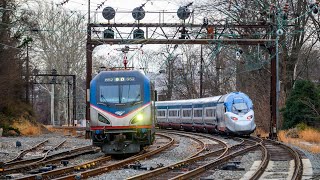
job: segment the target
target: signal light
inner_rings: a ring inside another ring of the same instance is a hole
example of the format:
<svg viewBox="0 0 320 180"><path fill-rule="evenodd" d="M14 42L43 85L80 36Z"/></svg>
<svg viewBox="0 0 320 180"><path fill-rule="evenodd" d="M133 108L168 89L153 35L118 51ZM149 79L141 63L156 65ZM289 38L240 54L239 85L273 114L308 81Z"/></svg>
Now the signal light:
<svg viewBox="0 0 320 180"><path fill-rule="evenodd" d="M239 119L236 117L231 117L231 119L235 121Z"/></svg>
<svg viewBox="0 0 320 180"><path fill-rule="evenodd" d="M251 115L247 117L247 120L251 120L253 117L253 115Z"/></svg>
<svg viewBox="0 0 320 180"><path fill-rule="evenodd" d="M289 9L289 3L285 3L284 8L283 6L283 11L286 13L288 13Z"/></svg>
<svg viewBox="0 0 320 180"><path fill-rule="evenodd" d="M133 39L144 39L144 31L140 29L135 29L133 32Z"/></svg>
<svg viewBox="0 0 320 180"><path fill-rule="evenodd" d="M213 39L214 37L214 30L213 26L209 26L208 28L207 26L207 38L209 39Z"/></svg>
<svg viewBox="0 0 320 180"><path fill-rule="evenodd" d="M114 39L114 31L109 27L108 29L104 30L103 34L104 32L104 38L107 39Z"/></svg>

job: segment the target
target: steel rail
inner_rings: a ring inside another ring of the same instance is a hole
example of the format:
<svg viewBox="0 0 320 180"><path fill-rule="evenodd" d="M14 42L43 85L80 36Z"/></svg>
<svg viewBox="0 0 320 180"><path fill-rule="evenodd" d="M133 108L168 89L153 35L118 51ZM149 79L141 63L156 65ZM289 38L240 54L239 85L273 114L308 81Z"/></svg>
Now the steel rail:
<svg viewBox="0 0 320 180"><path fill-rule="evenodd" d="M50 160L39 162L33 162L35 160L34 159L21 161L18 162L22 165L19 166L7 169L4 169L4 171L0 173L3 174L7 174L16 172L21 171L23 171L31 169L38 167L42 165L53 163L60 161L64 159L68 159L84 154L90 153L94 151L94 148L93 150L91 145L89 146L85 146L78 148L73 149L55 154L47 156L47 159L51 159ZM65 155L61 157L56 157L64 154L68 154L70 155ZM39 159L41 158L36 158Z"/></svg>
<svg viewBox="0 0 320 180"><path fill-rule="evenodd" d="M75 165L63 168L57 169L50 171L42 173L35 175L24 177L17 180L30 180L43 179L43 180L47 179L51 179L55 176L61 175L63 173L69 173L75 171L73 170L78 170L84 167L89 168L89 167L93 167L104 162L111 160L111 156L106 156L108 157L102 157L89 161L83 163L78 165Z"/></svg>
<svg viewBox="0 0 320 180"><path fill-rule="evenodd" d="M49 141L49 139L47 139L37 144L32 147L21 152L14 158L6 162L4 162L4 166L7 167L5 166L10 166L10 162L11 163L22 158L24 155L31 151L32 151L45 143Z"/></svg>
<svg viewBox="0 0 320 180"><path fill-rule="evenodd" d="M189 135L186 135L186 133L180 133L174 132L170 132L170 134L173 134L186 137L191 138L196 141L201 145L201 149L198 151L189 156L188 158L190 158L194 157L198 155L202 152L206 150L205 143L202 141L198 139L196 139L196 138Z"/></svg>
<svg viewBox="0 0 320 180"><path fill-rule="evenodd" d="M301 157L299 153L291 147L285 144L278 141L274 141L269 139L264 141L267 141L282 147L283 148L289 151L292 156L294 160L295 166L292 178L292 180L298 180L302 179L303 170L303 166Z"/></svg>
<svg viewBox="0 0 320 180"><path fill-rule="evenodd" d="M55 146L46 151L43 157L41 157L43 158L35 162L34 163L36 164L41 162L45 160L46 158L47 160L48 155L51 151L55 150L62 146L66 141L67 140L64 140L62 141Z"/></svg>
<svg viewBox="0 0 320 180"><path fill-rule="evenodd" d="M248 153L248 151L251 151L259 146L259 143L255 143L257 144L251 146L237 151L212 161L205 165L199 167L186 173L179 175L173 178L171 178L171 180L176 179L189 179L198 175L208 170L218 166L219 165L226 162L227 161L240 155L242 155Z"/></svg>
<svg viewBox="0 0 320 180"><path fill-rule="evenodd" d="M269 154L267 149L263 144L259 143L262 154L262 159L261 163L257 169L257 171L248 179L251 180L256 180L260 178L261 176L265 171L267 167L270 160L270 154Z"/></svg>
<svg viewBox="0 0 320 180"><path fill-rule="evenodd" d="M112 170L123 166L130 163L147 158L154 155L159 153L167 149L173 145L175 141L174 140L174 139L168 136L163 134L157 133L157 135L164 137L170 140L169 142L162 146L156 149L145 153L139 156L131 157L126 159L119 162L114 163L109 165L102 166L97 168L88 170L77 174L78 175L73 174L58 178L55 179L67 179L74 180L75 178L79 178L84 179L82 178L87 178L95 176L108 172Z"/></svg>
<svg viewBox="0 0 320 180"><path fill-rule="evenodd" d="M219 153L222 153L216 158L220 158L226 154L229 150L237 147L242 145L244 142L245 141L241 141L239 144L229 147L222 141L213 137L214 136L209 137L202 134L195 134L197 135L213 139L219 141L223 144L225 144L225 147L211 152L205 153L205 154L190 158L187 158L183 160L173 164L147 172L147 173L142 174L127 178L129 180L145 179L154 178L154 177L165 173L180 167L186 165L186 164L190 164L194 162L202 160L208 157L213 156ZM191 133L186 133L189 134Z"/></svg>

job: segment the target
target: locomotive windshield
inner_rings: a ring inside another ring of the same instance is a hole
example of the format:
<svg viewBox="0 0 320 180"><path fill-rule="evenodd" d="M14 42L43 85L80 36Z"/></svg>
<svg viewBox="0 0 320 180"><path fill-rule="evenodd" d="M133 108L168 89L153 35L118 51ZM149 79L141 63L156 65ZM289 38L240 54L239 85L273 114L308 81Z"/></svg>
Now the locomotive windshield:
<svg viewBox="0 0 320 180"><path fill-rule="evenodd" d="M232 106L232 112L236 114L244 114L248 112L249 110L249 109L246 103L242 102L243 103L234 103Z"/></svg>
<svg viewBox="0 0 320 180"><path fill-rule="evenodd" d="M100 103L124 104L131 103L140 102L142 98L141 95L141 85L139 84L120 84L118 85L101 85L100 88L99 98L98 99Z"/></svg>

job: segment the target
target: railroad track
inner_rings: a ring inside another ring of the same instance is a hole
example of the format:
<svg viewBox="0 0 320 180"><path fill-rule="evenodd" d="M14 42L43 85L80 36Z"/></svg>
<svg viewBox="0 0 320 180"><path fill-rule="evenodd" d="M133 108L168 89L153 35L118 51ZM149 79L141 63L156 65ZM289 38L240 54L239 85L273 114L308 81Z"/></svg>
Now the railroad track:
<svg viewBox="0 0 320 180"><path fill-rule="evenodd" d="M27 160L23 160L18 162L14 162L15 166L9 167L5 167L1 173L0 171L0 177L6 175L19 172L20 173L25 173L28 171L36 169L36 168L50 164L60 163L61 160L66 160L82 155L94 152L98 150L92 148L91 144L90 146L85 146L77 148L72 149L67 151L63 151L58 153L39 158ZM58 145L53 148L53 149L58 146Z"/></svg>
<svg viewBox="0 0 320 180"><path fill-rule="evenodd" d="M267 139L263 141L263 144L266 149L268 153L268 155L266 159L262 161L263 166L262 164L258 169L259 173L259 176L254 177L254 179L257 179L261 177L263 178L268 175L264 176L264 172L266 172L268 167L268 163L271 161L276 162L283 162L287 161L289 165L288 166L290 165L290 161L294 161L294 169L290 175L289 171L287 179L293 179L291 180L302 179L303 167L302 161L300 155L297 151L290 147L280 142ZM276 173L279 174L279 172Z"/></svg>
<svg viewBox="0 0 320 180"><path fill-rule="evenodd" d="M239 143L232 146L227 146L224 142L214 138L212 135L204 134L187 133L178 131L177 132L165 131L169 134L173 134L193 138L199 145L197 151L184 160L164 167L158 168L150 172L127 178L130 179L187 179L193 178L200 179L207 176L208 173L212 173L211 169L218 167L235 158L235 157L242 156L259 148L261 152L261 163L255 171L244 179L256 179L263 178L270 161L275 160L281 160L288 161L293 160L295 164L295 170L289 175L287 179L301 179L302 175L302 163L298 153L291 148L281 143L273 141L250 137L251 138L238 138ZM170 142L165 144L159 148L149 149L148 152L144 153L110 164L105 165L112 157L102 157L99 159L86 162L85 163L60 169L53 170L48 172L21 178L20 179L57 179L81 179L95 176L112 171L112 170L121 168L128 164L144 159L169 148L174 143L173 139L163 134L156 134L170 139ZM210 148L198 137L209 138L219 143L211 148ZM62 173L66 176L61 177Z"/></svg>
<svg viewBox="0 0 320 180"><path fill-rule="evenodd" d="M90 161L79 165L68 167L56 169L48 172L30 176L21 178L19 179L28 180L33 180L41 178L42 179L65 179L86 178L94 176L111 171L111 170L120 168L126 165L149 157L159 153L171 147L174 143L174 139L166 135L157 133L157 135L167 139L170 141L159 147L158 146L149 151L140 154L135 156L130 157L126 159L109 164L102 164L110 160L110 156Z"/></svg>
<svg viewBox="0 0 320 180"><path fill-rule="evenodd" d="M63 145L66 141L67 140L63 140L63 141L54 146L49 149L46 149L43 154L43 156L35 158L22 160L18 160L19 159L15 158L16 160L14 161L11 160L10 162L6 162L4 166L5 169L8 169L15 166L23 164L37 163L41 163L40 162L45 160L48 156L51 151L52 153L52 151L57 149ZM40 144L39 142L38 146ZM35 147L34 149L36 149ZM47 140L46 141L47 143Z"/></svg>
<svg viewBox="0 0 320 180"><path fill-rule="evenodd" d="M230 150L236 149L240 146L244 146L244 140L239 140L242 141L238 144L230 147L224 142L210 135L205 134L185 133L185 132L182 134L186 134L196 136L204 137L210 139L219 143L220 148L217 147L219 146L215 146L216 150L202 154L197 156L189 157L183 160L165 167L159 168L150 172L138 175L128 178L129 179L151 179L149 178L156 179L169 179L180 175L186 171L187 169L192 172L192 169L195 169L200 166L204 163L213 159L218 159L223 156L227 154ZM170 131L167 133L179 134L181 133L179 133L174 132Z"/></svg>
<svg viewBox="0 0 320 180"><path fill-rule="evenodd" d="M28 149L21 151L17 156L12 159L8 161L4 162L4 167L8 166L10 164L14 164L15 161L21 160L23 156L24 156L28 153L35 150L36 149L43 145L49 141L49 139L47 139L35 145Z"/></svg>

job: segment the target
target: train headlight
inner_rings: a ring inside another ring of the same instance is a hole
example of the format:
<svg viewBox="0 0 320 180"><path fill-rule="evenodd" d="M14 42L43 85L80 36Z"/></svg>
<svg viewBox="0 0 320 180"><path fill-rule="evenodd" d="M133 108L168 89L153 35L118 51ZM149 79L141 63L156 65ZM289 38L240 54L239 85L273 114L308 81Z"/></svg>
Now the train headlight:
<svg viewBox="0 0 320 180"><path fill-rule="evenodd" d="M132 119L131 124L135 124L143 121L144 120L144 116L142 112L139 113Z"/></svg>
<svg viewBox="0 0 320 180"><path fill-rule="evenodd" d="M142 121L143 119L143 114L139 113L136 118L137 118L138 121Z"/></svg>
<svg viewBox="0 0 320 180"><path fill-rule="evenodd" d="M231 117L231 119L235 121L239 119L236 117Z"/></svg>
<svg viewBox="0 0 320 180"><path fill-rule="evenodd" d="M251 120L253 117L253 115L251 115L247 117L247 120Z"/></svg>

